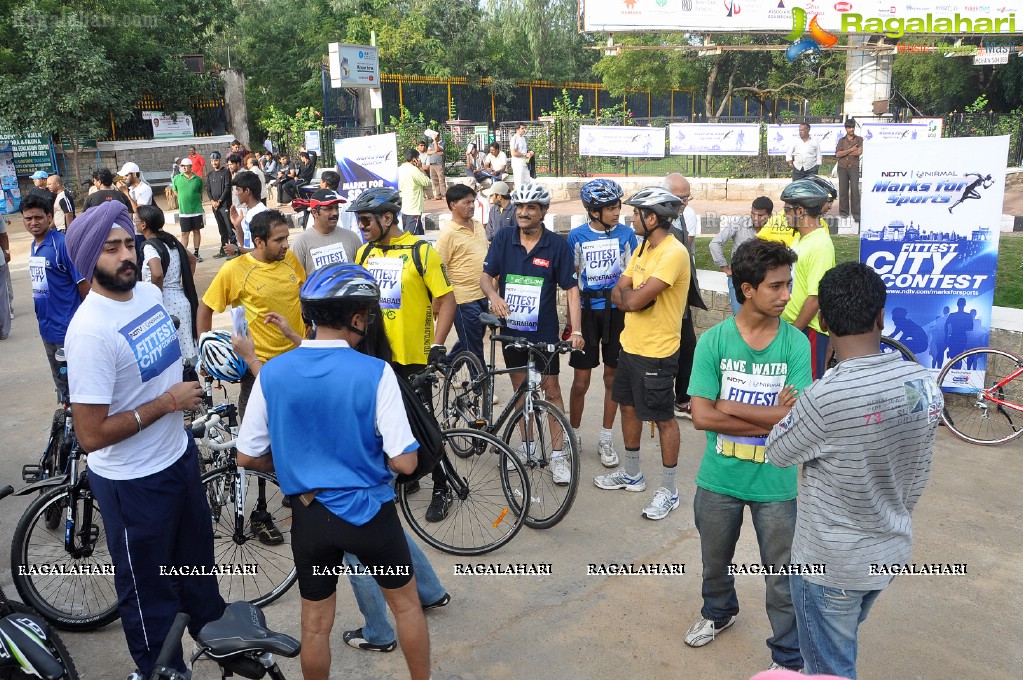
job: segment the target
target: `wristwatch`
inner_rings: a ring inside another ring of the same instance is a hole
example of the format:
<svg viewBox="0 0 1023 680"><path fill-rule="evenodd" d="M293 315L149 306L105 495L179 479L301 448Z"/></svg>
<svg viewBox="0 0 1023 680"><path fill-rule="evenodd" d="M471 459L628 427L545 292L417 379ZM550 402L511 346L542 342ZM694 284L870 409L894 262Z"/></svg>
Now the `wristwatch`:
<svg viewBox="0 0 1023 680"><path fill-rule="evenodd" d="M583 337L583 333L581 331L575 330L576 331L572 331L571 335L574 336L576 336Z"/></svg>

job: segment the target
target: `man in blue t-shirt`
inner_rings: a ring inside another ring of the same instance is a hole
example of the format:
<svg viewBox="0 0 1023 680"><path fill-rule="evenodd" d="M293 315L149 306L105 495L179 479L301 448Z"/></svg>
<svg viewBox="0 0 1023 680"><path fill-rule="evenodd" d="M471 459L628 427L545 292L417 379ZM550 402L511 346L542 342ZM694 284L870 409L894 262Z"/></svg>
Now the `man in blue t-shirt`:
<svg viewBox="0 0 1023 680"><path fill-rule="evenodd" d="M579 430L592 371L603 358L604 368L603 373L604 393L602 427L598 443L601 464L612 469L618 465L619 459L612 442L612 431L617 410L611 391L621 349L620 337L624 326L625 313L611 303L611 292L624 270L631 255L639 244L633 229L618 223L624 193L619 184L611 180L597 179L584 184L579 193L590 222L570 230L568 242L573 251L580 287L582 330L585 347L583 353L572 355L568 361L574 372L570 396L570 424Z"/></svg>
<svg viewBox="0 0 1023 680"><path fill-rule="evenodd" d="M39 196L26 196L21 205L21 211L26 230L35 238L30 248L29 267L34 304L41 337L59 399L66 400L68 381L55 357L56 350L63 346L69 323L90 289L90 283L77 272L66 250L64 234L53 228L53 203Z"/></svg>
<svg viewBox="0 0 1023 680"><path fill-rule="evenodd" d="M556 300L558 286L566 291L570 323L573 328L571 342L575 349L583 349L579 292L572 251L565 238L544 228L543 220L550 205L550 194L543 186L527 182L512 191L511 200L516 206L517 229L503 229L496 233L486 257L480 283L494 313L508 322L503 334L522 337L534 342L556 343L559 339L559 319ZM560 362L558 353L545 353L539 369L543 377L541 385L549 401L563 411L564 407L559 381ZM570 484L570 466L563 448L554 448L552 454L551 469L555 485ZM504 346L503 354L506 367L526 367L528 355L525 350ZM524 370L509 373L515 391L526 377ZM558 447L564 434L559 426L552 425L551 442ZM525 449L519 453L525 457Z"/></svg>
<svg viewBox="0 0 1023 680"><path fill-rule="evenodd" d="M251 469L276 472L282 491L292 498L292 544L302 605L302 672L307 679L330 677L330 633L335 619L337 575L347 551L356 556L363 565L370 567L396 620L399 640L413 680L427 680L430 676L429 637L413 571L409 549L395 508L392 472L409 474L416 470L418 445L408 423L396 375L388 363L356 351L373 316L379 313L380 290L370 273L359 265L340 263L326 266L312 273L300 291L302 315L317 326L317 338L275 358L258 372L238 439L238 465Z"/></svg>

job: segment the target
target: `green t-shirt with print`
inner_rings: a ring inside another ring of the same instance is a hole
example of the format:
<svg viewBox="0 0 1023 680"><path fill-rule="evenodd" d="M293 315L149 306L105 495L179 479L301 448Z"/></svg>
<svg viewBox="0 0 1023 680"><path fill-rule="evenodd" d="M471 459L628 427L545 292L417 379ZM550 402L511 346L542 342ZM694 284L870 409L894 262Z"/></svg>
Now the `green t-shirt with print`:
<svg viewBox="0 0 1023 680"><path fill-rule="evenodd" d="M812 382L810 364L810 345L805 335L782 320L775 339L763 350L754 350L744 341L735 324L733 316L703 333L696 348L689 390L689 395L715 401L721 399L763 406L776 405L778 393L788 384L800 391ZM707 430L707 445L696 479L697 486L713 492L755 502L787 501L796 498L798 482L796 467L778 468L765 461L765 445L768 432L752 437L723 435Z"/></svg>

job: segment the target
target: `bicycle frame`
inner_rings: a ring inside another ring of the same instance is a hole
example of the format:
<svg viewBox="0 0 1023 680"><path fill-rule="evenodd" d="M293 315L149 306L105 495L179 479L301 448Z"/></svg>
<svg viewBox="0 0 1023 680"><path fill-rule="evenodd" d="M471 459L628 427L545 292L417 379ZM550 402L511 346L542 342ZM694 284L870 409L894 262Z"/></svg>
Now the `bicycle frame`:
<svg viewBox="0 0 1023 680"><path fill-rule="evenodd" d="M1023 406L1006 400L995 395L1002 392L1003 387L1023 374L1023 366L1018 366L1017 369L994 385L979 392L978 405L980 408L987 409L988 405L982 402L986 401L994 404L1000 407L1008 408L1023 414Z"/></svg>

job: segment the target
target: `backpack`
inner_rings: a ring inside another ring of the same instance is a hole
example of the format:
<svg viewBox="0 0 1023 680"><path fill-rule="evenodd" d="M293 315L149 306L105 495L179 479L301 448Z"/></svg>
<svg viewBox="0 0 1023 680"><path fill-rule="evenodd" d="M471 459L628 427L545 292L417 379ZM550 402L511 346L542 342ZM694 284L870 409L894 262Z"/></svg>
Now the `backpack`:
<svg viewBox="0 0 1023 680"><path fill-rule="evenodd" d="M182 286L191 309L192 334L193 340L197 340L196 314L198 307L198 296L188 263L187 252L181 244L175 240L176 250L179 256ZM168 272L170 261L170 254L168 246L158 237L154 237L143 242L142 247L149 245L153 247L159 255L164 275ZM141 254L138 261L142 261Z"/></svg>
<svg viewBox="0 0 1023 680"><path fill-rule="evenodd" d="M398 250L407 249L411 250L412 260L415 267L420 276L425 279L425 270L424 257L422 253L424 246L429 248L429 242L418 238L414 243L394 246L390 245L389 246L368 244L357 257L356 264L363 266L366 261L369 257L370 251L375 248L381 250L384 255L391 250ZM427 288L427 294L430 300L434 299L432 294Z"/></svg>
<svg viewBox="0 0 1023 680"><path fill-rule="evenodd" d="M419 395L408 381L398 376L399 386L412 433L419 445L416 471L409 475L399 474L396 481L399 485L416 481L432 472L444 454L443 437L439 426L435 418L427 409Z"/></svg>

